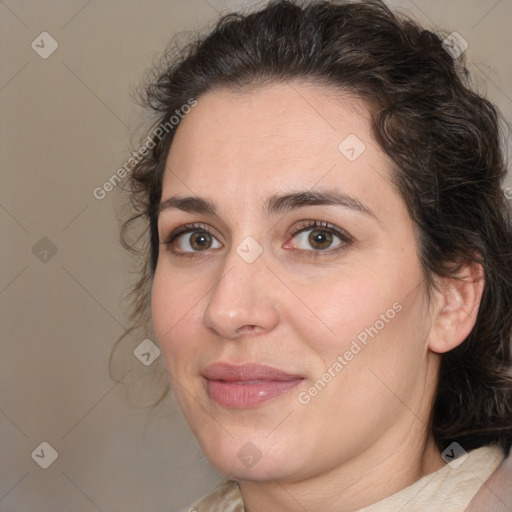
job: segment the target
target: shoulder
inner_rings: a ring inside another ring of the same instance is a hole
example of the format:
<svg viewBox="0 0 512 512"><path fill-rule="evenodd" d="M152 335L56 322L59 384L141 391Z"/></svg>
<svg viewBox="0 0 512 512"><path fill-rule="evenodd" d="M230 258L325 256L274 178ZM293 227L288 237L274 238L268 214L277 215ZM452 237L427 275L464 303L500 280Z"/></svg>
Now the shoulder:
<svg viewBox="0 0 512 512"><path fill-rule="evenodd" d="M492 512L500 510L507 510L512 507L512 454L509 454L501 463L493 473L482 485L467 509L467 512Z"/></svg>
<svg viewBox="0 0 512 512"><path fill-rule="evenodd" d="M218 486L215 490L189 508L184 512L244 512L244 507L240 491L235 481L225 481Z"/></svg>

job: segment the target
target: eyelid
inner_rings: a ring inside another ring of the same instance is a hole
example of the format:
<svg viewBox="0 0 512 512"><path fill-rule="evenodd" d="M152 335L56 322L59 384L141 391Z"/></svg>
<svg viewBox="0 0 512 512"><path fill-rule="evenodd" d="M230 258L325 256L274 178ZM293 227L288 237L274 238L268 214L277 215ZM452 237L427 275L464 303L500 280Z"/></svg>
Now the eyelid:
<svg viewBox="0 0 512 512"><path fill-rule="evenodd" d="M217 238L212 232L212 228L206 224L202 223L188 223L179 226L164 237L160 240L160 244L169 245L173 243L178 236L191 232L198 231L203 231L207 232L216 238Z"/></svg>
<svg viewBox="0 0 512 512"><path fill-rule="evenodd" d="M329 222L310 219L301 221L288 230L287 234L293 239L299 234L305 231L317 229L321 229L329 231L339 238L341 243L333 248L329 248L324 250L316 250L294 249L311 257L316 257L333 254L344 249L354 241L353 237L343 229ZM206 232L217 240L222 245L218 238L212 231L216 231L212 227L202 223L188 223L179 226L171 232L159 243L165 245L172 245L177 239L181 235L197 231L202 231ZM202 252L207 253L208 251L186 251L173 250L172 252L177 255L182 256L200 255Z"/></svg>
<svg viewBox="0 0 512 512"><path fill-rule="evenodd" d="M353 238L348 232L341 228L335 225L325 221L311 220L300 221L298 228L296 225L287 232L289 236L294 237L304 231L315 229L323 229L327 231L330 231L340 238L343 241L349 243L353 242Z"/></svg>
<svg viewBox="0 0 512 512"><path fill-rule="evenodd" d="M311 220L301 221L299 228L295 225L292 229L288 230L288 234L293 238L304 232L316 230L314 229L329 231L341 240L338 245L326 249L310 250L293 248L286 248L286 250L290 250L294 253L300 253L300 257L312 260L317 260L320 258L338 255L348 249L353 244L354 239L348 232L341 228L326 221ZM289 245L289 241L284 245Z"/></svg>

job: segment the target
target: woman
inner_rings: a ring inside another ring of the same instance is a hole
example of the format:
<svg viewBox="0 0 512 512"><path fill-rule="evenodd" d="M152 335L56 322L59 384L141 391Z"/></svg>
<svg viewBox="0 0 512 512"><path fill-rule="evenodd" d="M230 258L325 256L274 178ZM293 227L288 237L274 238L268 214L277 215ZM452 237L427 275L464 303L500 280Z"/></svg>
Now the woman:
<svg viewBox="0 0 512 512"><path fill-rule="evenodd" d="M382 2L311 2L303 6L284 0L247 15L226 15L208 35L168 58L147 89L146 103L160 115L148 139L148 148L129 177L136 214L123 228L126 236L135 218L147 219L150 251L136 292L136 314L143 316L151 301L152 321L176 398L207 459L228 481L189 510L267 512L384 510L421 511L509 510L507 456L512 440L512 392L510 343L512 330L512 231L509 208L501 187L506 172L500 147L498 114L492 104L469 89L457 39L446 40L393 13Z"/></svg>

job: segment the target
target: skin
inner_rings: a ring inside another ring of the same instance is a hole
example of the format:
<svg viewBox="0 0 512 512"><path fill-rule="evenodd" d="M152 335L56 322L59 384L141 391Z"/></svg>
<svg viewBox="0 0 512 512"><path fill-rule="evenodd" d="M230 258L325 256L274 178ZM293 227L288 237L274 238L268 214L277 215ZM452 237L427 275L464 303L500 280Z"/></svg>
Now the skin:
<svg viewBox="0 0 512 512"><path fill-rule="evenodd" d="M206 457L219 472L239 482L248 512L291 512L310 510L346 512L371 505L445 465L427 428L436 382L440 355L463 341L474 324L483 285L478 268L463 268L460 281L443 279L428 302L412 222L403 200L391 182L391 161L372 138L365 102L346 93L334 92L323 85L297 81L284 84L266 85L240 92L218 89L202 95L177 130L164 173L162 201L172 196L198 196L215 203L218 215L168 208L159 213L158 228L161 241L183 224L200 223L211 233L211 246L205 250L191 244L190 232L169 245L161 244L152 290L153 322L176 398ZM250 409L227 409L209 399L201 373L209 364L220 361L235 364L251 362L270 365L305 378L299 386L284 395ZM373 215L339 205L313 205L269 215L262 205L269 196L293 192L327 190L347 194L364 204ZM297 399L300 392L305 392L346 352L361 331L374 324L397 302L402 308L306 406ZM308 238L315 226L299 235L291 234L312 220L328 222L351 235L349 244L335 237L329 249L317 250ZM349 161L337 147L350 134L355 134L367 147L355 161ZM250 235L261 245L263 253L251 264L243 260L235 249ZM262 457L250 468L236 454L250 441Z"/></svg>

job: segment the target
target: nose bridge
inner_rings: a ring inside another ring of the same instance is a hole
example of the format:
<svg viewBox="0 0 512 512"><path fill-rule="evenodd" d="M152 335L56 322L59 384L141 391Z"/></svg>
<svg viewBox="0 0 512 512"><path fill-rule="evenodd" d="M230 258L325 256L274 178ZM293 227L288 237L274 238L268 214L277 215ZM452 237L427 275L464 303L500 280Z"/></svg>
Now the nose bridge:
<svg viewBox="0 0 512 512"><path fill-rule="evenodd" d="M213 285L204 314L204 324L224 337L232 338L237 337L239 330L246 326L256 327L265 330L271 330L277 322L278 318L272 291L271 277L267 270L262 246L253 238L249 236L240 243L231 248L222 268L222 273Z"/></svg>

